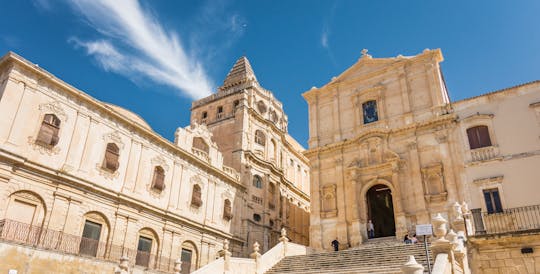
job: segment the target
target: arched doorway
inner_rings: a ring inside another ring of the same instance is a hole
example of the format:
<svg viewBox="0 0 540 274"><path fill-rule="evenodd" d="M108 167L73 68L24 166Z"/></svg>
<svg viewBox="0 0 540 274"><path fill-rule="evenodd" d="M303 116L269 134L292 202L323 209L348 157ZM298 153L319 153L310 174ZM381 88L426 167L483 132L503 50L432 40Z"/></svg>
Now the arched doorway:
<svg viewBox="0 0 540 274"><path fill-rule="evenodd" d="M380 237L395 236L395 225L394 212L392 198L392 194L390 188L385 185L379 184L372 187L367 191L366 196L368 214L368 218L371 219L374 225L375 237Z"/></svg>

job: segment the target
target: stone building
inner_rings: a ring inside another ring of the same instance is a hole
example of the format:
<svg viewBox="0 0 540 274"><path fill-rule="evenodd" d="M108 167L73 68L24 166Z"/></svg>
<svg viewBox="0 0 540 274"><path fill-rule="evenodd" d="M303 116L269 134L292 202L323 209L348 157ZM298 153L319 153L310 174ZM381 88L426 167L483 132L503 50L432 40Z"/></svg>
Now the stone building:
<svg viewBox="0 0 540 274"><path fill-rule="evenodd" d="M172 272L175 260L181 259L185 274L217 258L225 238L230 242L230 251L236 256L246 256L248 243L257 240L267 246L273 244L274 231L284 226L295 232L290 238L307 244L309 197L309 170L301 148L286 132L287 120L279 102L266 90L230 92L219 91L213 99L194 103L194 117L200 117L199 105L207 107L213 116L206 123L194 118L192 125L176 130L174 143L158 135L140 116L118 106L98 101L14 53L9 53L0 59L0 259L0 273L19 269L21 273L68 273L77 272L110 273L121 257L126 255L135 273L165 271ZM213 102L223 102L223 116L215 112ZM218 125L239 124L226 134ZM266 113L253 113L255 106L260 110L263 103L268 107ZM255 140L256 128L267 137ZM238 101L239 105L224 104L233 98ZM232 80L229 74L223 89ZM295 164L285 166L285 161Z"/></svg>
<svg viewBox="0 0 540 274"><path fill-rule="evenodd" d="M193 124L205 124L212 133L216 142L224 156L224 164L232 167L240 172L241 183L247 190L247 204L242 215L240 230L235 233L248 240L246 255L255 241L261 243L261 251L266 251L278 242L279 231L283 226L288 230L290 239L297 243L308 245L309 225L309 168L307 160L302 153L304 149L287 133L288 117L284 112L282 104L273 96L272 92L261 87L247 58L242 56L236 62L228 74L218 92L206 98L193 102L191 120Z"/></svg>
<svg viewBox="0 0 540 274"><path fill-rule="evenodd" d="M538 153L540 85L536 82L456 102L450 102L439 63L443 61L441 50L427 50L416 56L406 57L400 55L394 58L374 58L364 51L358 62L321 88L313 88L303 94L309 106L309 148L305 153L311 164L311 212L310 245L318 249L330 249L330 242L337 237L341 243L358 246L368 239L366 223L371 219L375 228L375 237L393 236L401 240L406 233L414 233L416 224L429 224L434 214L441 212L445 218L451 220L455 203L464 201L471 206L475 227L468 227L472 234L485 230L484 223L495 218L485 214L510 212L510 208L540 204L535 185L540 159ZM505 215L505 226L509 226L517 216ZM537 208L528 212L534 214L540 213Z"/></svg>

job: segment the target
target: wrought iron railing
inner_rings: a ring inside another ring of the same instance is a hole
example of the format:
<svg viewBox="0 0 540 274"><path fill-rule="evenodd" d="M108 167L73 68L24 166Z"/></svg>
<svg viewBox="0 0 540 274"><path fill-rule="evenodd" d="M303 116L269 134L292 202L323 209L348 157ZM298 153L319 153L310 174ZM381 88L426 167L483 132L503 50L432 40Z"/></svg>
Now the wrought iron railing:
<svg viewBox="0 0 540 274"><path fill-rule="evenodd" d="M505 209L501 212L494 213L482 212L481 209L472 209L471 213L474 224L475 235L498 234L502 233L537 230L540 230L540 205L534 205L532 206L528 206L516 208Z"/></svg>
<svg viewBox="0 0 540 274"><path fill-rule="evenodd" d="M122 246L73 235L49 229L44 229L40 227L7 219L0 220L0 241L12 242L39 248L58 251L70 254L81 256L91 257L118 263L122 256L129 258L131 265L137 265L159 270L164 271L172 271L174 267L174 260L164 256L140 251Z"/></svg>

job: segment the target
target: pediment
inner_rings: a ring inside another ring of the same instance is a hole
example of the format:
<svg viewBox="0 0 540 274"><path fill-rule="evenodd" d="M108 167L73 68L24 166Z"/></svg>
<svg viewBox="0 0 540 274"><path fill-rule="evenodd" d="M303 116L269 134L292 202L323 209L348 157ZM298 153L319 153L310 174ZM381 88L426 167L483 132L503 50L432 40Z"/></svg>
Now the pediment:
<svg viewBox="0 0 540 274"><path fill-rule="evenodd" d="M380 71L389 66L403 60L399 58L380 58L372 59L364 57L359 59L359 61L354 64L338 76L332 79L333 80L326 85L336 82L344 82L352 80L362 76L367 75Z"/></svg>

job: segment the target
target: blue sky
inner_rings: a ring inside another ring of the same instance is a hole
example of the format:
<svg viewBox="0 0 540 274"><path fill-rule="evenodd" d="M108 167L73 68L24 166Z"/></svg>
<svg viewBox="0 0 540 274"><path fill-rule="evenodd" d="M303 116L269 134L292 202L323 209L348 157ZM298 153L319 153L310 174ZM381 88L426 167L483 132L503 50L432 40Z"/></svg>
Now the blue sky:
<svg viewBox="0 0 540 274"><path fill-rule="evenodd" d="M426 48L441 48L445 59L442 65L451 98L454 101L530 81L540 79L540 1L313 1L238 1L228 0L202 1L55 0L11 1L3 0L0 22L0 55L11 50L46 69L65 81L97 98L129 109L140 115L160 134L172 140L175 129L189 124L191 100L215 92L238 56L246 55L250 60L261 85L270 90L282 101L289 118L289 133L305 146L308 138L307 106L300 94L313 86L321 86L356 62L363 47L375 58L417 54Z"/></svg>

